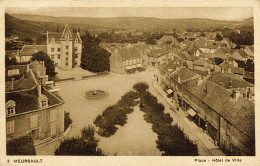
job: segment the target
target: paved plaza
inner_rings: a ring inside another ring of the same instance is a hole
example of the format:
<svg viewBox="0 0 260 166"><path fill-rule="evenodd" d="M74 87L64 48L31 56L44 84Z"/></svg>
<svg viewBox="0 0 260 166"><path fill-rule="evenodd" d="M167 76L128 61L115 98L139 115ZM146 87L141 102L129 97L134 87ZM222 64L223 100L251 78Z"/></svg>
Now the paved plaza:
<svg viewBox="0 0 260 166"><path fill-rule="evenodd" d="M70 113L71 118L73 121L71 132L66 136L71 137L80 135L80 130L87 125L94 125L93 122L97 115L102 113L105 109L105 108L114 104L128 91L133 89L133 85L138 82L143 81L147 82L149 85L149 91L159 99L157 100L165 106L165 111L170 114L174 121L173 123L178 124L191 139L197 143L199 150L199 154L203 156L207 156L218 154L224 155L215 147L211 146L205 139L209 137L204 137L203 132L193 122L189 122L184 113L177 112L170 109L173 105L168 102L159 86L154 83L154 73L149 70L143 72L131 74L119 74L111 73L110 75L103 77L86 80L74 81L71 82L57 83L56 87L60 88L60 96L65 100L64 110ZM99 147L101 148L110 155L156 155L158 156L162 154L156 147L157 135L151 130L151 124L146 123L143 117L143 112L140 111L139 108L135 107L135 111L127 116L128 116L127 124L122 127L120 125L118 131L112 136L108 138L105 138L97 136L100 140ZM95 90L93 89L104 90L110 93L105 98L94 100L86 99L83 94L89 90ZM38 155L53 155L55 149L59 144L59 140L36 150ZM214 154L210 151L214 151Z"/></svg>

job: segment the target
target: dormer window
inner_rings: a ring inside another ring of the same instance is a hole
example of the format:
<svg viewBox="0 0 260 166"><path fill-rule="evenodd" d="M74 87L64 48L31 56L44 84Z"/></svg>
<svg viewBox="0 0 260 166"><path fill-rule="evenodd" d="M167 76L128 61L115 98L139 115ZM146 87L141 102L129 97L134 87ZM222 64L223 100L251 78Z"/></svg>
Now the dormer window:
<svg viewBox="0 0 260 166"><path fill-rule="evenodd" d="M45 101L42 101L42 107L47 107L47 101L43 100Z"/></svg>
<svg viewBox="0 0 260 166"><path fill-rule="evenodd" d="M14 101L10 100L6 103L6 110L5 108L6 112L6 115L9 116L15 114L15 107L16 105Z"/></svg>
<svg viewBox="0 0 260 166"><path fill-rule="evenodd" d="M8 115L14 114L15 112L15 107L9 107L8 110Z"/></svg>

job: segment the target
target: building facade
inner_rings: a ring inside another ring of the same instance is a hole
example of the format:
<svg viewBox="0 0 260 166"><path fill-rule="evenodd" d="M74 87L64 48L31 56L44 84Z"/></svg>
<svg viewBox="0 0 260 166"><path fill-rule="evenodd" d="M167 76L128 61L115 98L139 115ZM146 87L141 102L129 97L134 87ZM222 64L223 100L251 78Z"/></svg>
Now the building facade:
<svg viewBox="0 0 260 166"><path fill-rule="evenodd" d="M66 24L62 34L56 33L51 33L47 32L47 53L54 62L55 66L63 70L71 69L76 66L80 66L81 61L82 43L79 32L73 33L71 33L69 28L67 24Z"/></svg>
<svg viewBox="0 0 260 166"><path fill-rule="evenodd" d="M26 135L30 134L36 144L46 139L51 139L59 136L64 133L64 107L63 109L64 102L58 95L60 89L53 89L53 81L48 81L48 76L46 76L46 70L42 63L35 61L30 64L26 65L27 66L26 70L24 74L20 79L11 81L6 83L6 87L5 98L6 102L5 106L6 120L6 133L7 141L11 139L17 138Z"/></svg>

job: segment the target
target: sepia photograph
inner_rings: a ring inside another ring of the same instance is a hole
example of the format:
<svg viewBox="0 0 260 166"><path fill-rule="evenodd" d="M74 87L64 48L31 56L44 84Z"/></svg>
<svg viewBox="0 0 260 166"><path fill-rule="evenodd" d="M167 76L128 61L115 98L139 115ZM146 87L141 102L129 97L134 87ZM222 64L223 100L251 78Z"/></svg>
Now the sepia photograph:
<svg viewBox="0 0 260 166"><path fill-rule="evenodd" d="M254 33L255 35L254 7L240 6L210 6L200 7L162 6L144 7L124 6L102 7L72 6L60 7L43 5L36 7L4 7L4 71L4 102L5 114L3 125L6 131L1 135L5 137L5 157L20 156L131 156L192 156L228 157L247 156L256 157L255 72ZM11 163L34 163L35 157L19 161L14 159ZM195 163L205 158L191 159ZM210 159L212 165L214 161Z"/></svg>

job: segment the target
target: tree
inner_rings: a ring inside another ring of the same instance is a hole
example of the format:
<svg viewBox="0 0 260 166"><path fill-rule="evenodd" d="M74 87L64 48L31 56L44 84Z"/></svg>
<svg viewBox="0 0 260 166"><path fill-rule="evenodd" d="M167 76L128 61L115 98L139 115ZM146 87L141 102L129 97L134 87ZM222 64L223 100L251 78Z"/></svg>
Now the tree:
<svg viewBox="0 0 260 166"><path fill-rule="evenodd" d="M42 51L40 51L36 53L32 56L32 61L36 60L39 61L43 61L45 62L46 72L47 75L52 78L57 74L55 71L55 67L54 63L47 54Z"/></svg>
<svg viewBox="0 0 260 166"><path fill-rule="evenodd" d="M108 32L103 32L101 33L100 33L99 37L101 38L105 38L105 39L109 38L109 36Z"/></svg>
<svg viewBox="0 0 260 166"><path fill-rule="evenodd" d="M88 44L84 45L82 52L81 61L81 68L94 72L99 72L110 71L110 65L109 58L111 54L106 50L100 47L95 44L91 43L86 43Z"/></svg>
<svg viewBox="0 0 260 166"><path fill-rule="evenodd" d="M200 37L205 37L206 36L204 32L203 31L200 35Z"/></svg>
<svg viewBox="0 0 260 166"><path fill-rule="evenodd" d="M216 37L216 41L222 41L223 40L223 36L221 34L217 33L215 39Z"/></svg>
<svg viewBox="0 0 260 166"><path fill-rule="evenodd" d="M33 141L30 135L26 135L28 136L23 136L19 138L13 139L7 142L6 146L7 150L7 155L36 155L36 153Z"/></svg>
<svg viewBox="0 0 260 166"><path fill-rule="evenodd" d="M55 155L65 155L84 156L103 156L105 155L102 150L103 149L98 148L98 144L99 140L94 137L94 135L95 131L93 126L85 126L81 131L81 137L75 138L64 139L60 144L58 148L54 151Z"/></svg>
<svg viewBox="0 0 260 166"><path fill-rule="evenodd" d="M137 83L133 86L133 90L134 89L139 92L143 92L147 90L149 87L149 85L148 84L144 82L139 82L141 83Z"/></svg>
<svg viewBox="0 0 260 166"><path fill-rule="evenodd" d="M156 41L153 37L149 36L148 38L147 36L146 43L146 44L155 45L156 43Z"/></svg>

